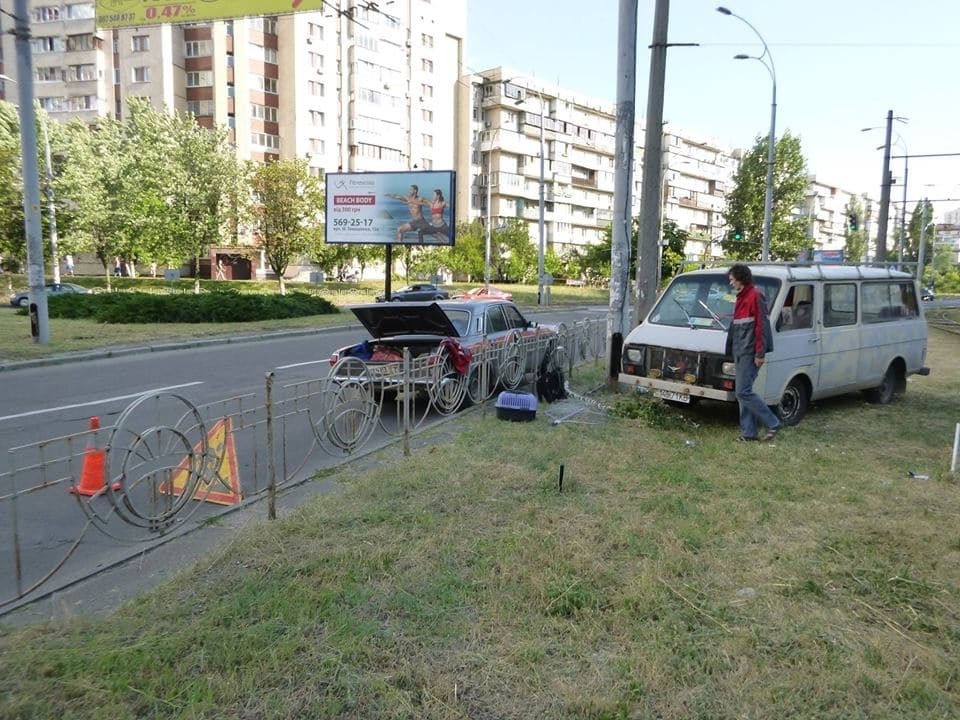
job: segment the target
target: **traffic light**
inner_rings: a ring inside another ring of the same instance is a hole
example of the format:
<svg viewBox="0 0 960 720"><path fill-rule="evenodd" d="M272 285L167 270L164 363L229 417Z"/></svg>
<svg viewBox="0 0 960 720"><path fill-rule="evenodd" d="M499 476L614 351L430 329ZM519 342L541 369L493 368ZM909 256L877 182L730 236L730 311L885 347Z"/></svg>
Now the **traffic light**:
<svg viewBox="0 0 960 720"><path fill-rule="evenodd" d="M857 231L858 227L858 219L856 215L852 213L848 215L848 224L849 230L853 232Z"/></svg>
<svg viewBox="0 0 960 720"><path fill-rule="evenodd" d="M744 236L742 230L739 229L735 229L733 235L734 240L738 241L742 240Z"/></svg>

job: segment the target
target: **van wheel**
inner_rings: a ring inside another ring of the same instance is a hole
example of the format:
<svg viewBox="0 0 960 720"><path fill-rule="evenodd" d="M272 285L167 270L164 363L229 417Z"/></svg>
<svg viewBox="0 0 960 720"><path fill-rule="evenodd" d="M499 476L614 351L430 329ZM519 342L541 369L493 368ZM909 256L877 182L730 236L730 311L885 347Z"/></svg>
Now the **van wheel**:
<svg viewBox="0 0 960 720"><path fill-rule="evenodd" d="M786 388L776 409L777 414L783 424L790 426L798 424L805 414L809 405L809 392L805 383L801 378L793 378Z"/></svg>
<svg viewBox="0 0 960 720"><path fill-rule="evenodd" d="M880 385L867 391L868 402L884 405L890 403L894 396L897 385L897 375L896 370L891 363L887 370Z"/></svg>

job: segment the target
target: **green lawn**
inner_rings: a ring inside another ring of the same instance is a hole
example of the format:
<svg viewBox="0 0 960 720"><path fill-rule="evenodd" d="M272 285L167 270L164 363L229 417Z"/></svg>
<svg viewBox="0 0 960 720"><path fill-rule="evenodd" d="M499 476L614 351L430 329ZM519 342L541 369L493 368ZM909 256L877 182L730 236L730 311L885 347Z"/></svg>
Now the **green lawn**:
<svg viewBox="0 0 960 720"><path fill-rule="evenodd" d="M408 459L396 448L324 475L344 489L310 501L280 520L247 528L234 544L109 617L0 632L0 718L129 718L600 719L641 718L954 718L960 716L960 489L949 469L955 425L960 419L960 336L932 330L928 362L933 374L909 379L907 394L888 406L867 405L859 394L814 404L806 420L769 443L736 444L736 409L710 402L690 411L646 413L658 423L589 414L554 426L542 404L536 422L512 424L475 412L456 418ZM589 365L574 376L581 394L602 385L602 367ZM596 403L610 405L617 398L598 394Z"/></svg>

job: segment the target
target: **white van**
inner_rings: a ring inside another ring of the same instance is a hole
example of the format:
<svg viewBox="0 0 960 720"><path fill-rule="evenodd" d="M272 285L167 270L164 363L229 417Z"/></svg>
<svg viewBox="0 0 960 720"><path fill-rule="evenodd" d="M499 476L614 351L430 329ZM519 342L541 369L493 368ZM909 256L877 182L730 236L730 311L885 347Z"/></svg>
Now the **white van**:
<svg viewBox="0 0 960 720"><path fill-rule="evenodd" d="M750 264L754 284L767 298L773 330L773 351L768 353L753 388L777 413L787 426L800 422L812 400L857 391L866 391L873 402L886 403L905 389L907 375L926 375L927 330L916 282L910 274L884 268L820 264ZM680 274L674 278L645 319L624 340L619 383L624 388L646 387L659 397L679 404L706 398L736 403L733 359L725 355L726 329L733 316L735 296L728 282L728 266Z"/></svg>

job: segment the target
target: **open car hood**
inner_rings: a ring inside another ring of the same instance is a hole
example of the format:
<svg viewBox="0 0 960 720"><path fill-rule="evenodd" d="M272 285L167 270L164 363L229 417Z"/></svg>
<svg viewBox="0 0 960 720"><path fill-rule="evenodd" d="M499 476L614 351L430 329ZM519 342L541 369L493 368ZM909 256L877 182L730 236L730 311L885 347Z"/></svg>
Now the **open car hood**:
<svg viewBox="0 0 960 720"><path fill-rule="evenodd" d="M437 303L409 302L391 302L354 306L350 309L374 339L409 335L434 335L444 337L459 337L458 333L448 317Z"/></svg>

